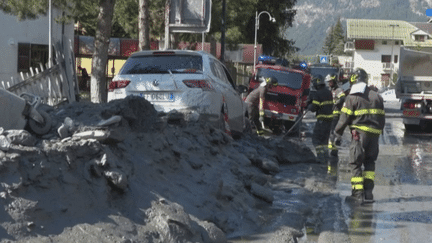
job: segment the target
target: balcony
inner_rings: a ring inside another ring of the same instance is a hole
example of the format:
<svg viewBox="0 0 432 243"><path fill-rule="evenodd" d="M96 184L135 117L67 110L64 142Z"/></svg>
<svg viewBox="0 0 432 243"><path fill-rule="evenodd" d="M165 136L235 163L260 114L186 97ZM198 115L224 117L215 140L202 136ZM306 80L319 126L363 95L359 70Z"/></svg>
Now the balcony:
<svg viewBox="0 0 432 243"><path fill-rule="evenodd" d="M344 45L344 52L348 52L355 51L355 47L354 42L346 42Z"/></svg>
<svg viewBox="0 0 432 243"><path fill-rule="evenodd" d="M393 69L393 65L394 64L385 62L383 63L382 64L383 71L391 71Z"/></svg>

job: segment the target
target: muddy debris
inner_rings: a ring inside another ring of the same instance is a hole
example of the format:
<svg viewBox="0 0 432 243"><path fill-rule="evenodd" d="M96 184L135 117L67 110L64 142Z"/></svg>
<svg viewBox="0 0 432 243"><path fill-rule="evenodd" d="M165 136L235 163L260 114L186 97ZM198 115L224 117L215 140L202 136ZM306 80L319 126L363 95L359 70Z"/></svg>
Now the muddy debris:
<svg viewBox="0 0 432 243"><path fill-rule="evenodd" d="M251 234L265 228L271 213L275 216L286 215L273 239L293 239L299 236L308 215L312 214L310 206L293 193L300 188L305 190L304 195L310 196L304 186L321 185L318 179L303 182L292 172L292 183L280 182L276 175L286 173L287 166L299 164L315 166L315 157L312 151L300 141L288 139L274 141L249 134L235 140L224 132L210 125L198 122L195 115L190 115L188 122L169 124L164 116L157 113L150 103L139 97L130 97L105 104L82 103L78 102L47 110L54 120L50 133L41 137L34 136L26 131L2 131L0 137L0 242L193 242L218 243L240 234ZM293 204L293 212L286 212L278 208L288 195L302 203ZM312 175L323 172L319 167Z"/></svg>

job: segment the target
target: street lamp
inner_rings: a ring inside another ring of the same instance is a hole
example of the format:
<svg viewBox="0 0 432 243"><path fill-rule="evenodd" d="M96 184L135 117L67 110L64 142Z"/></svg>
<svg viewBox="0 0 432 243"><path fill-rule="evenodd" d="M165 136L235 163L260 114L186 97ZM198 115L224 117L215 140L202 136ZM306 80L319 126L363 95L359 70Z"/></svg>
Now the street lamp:
<svg viewBox="0 0 432 243"><path fill-rule="evenodd" d="M392 27L392 40L391 57L391 75L389 81L389 87L390 85L390 79L392 84L393 83L394 84L393 80L394 64L393 50L394 42L395 42L394 39L394 29L395 27L399 27L399 25L395 24L391 24L388 26Z"/></svg>
<svg viewBox="0 0 432 243"><path fill-rule="evenodd" d="M260 15L264 13L268 14L270 21L275 22L276 22L275 18L272 17L269 12L265 11L263 11L258 14L257 10L256 12L255 31L254 49L254 58L253 63L254 61L253 70L254 71L255 71L256 61L257 42L257 31L259 28L259 19Z"/></svg>

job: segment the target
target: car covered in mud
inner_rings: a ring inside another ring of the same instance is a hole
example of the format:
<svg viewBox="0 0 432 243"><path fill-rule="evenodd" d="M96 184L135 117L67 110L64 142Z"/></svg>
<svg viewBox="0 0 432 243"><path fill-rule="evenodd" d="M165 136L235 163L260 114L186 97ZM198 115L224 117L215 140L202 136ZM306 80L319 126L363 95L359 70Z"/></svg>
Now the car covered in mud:
<svg viewBox="0 0 432 243"><path fill-rule="evenodd" d="M108 101L125 98L130 95L140 96L151 102L158 112L186 114L190 117L210 122L229 132L242 133L246 127L247 121L245 117L246 107L241 97L241 93L246 91L246 87L237 87L225 66L211 54L201 51L177 50L169 50L165 51L142 51L132 54L127 60L119 72L109 84Z"/></svg>
<svg viewBox="0 0 432 243"><path fill-rule="evenodd" d="M249 82L248 93L249 93L260 85L266 77L273 77L277 80L278 84L277 86L270 87L265 97L264 109L265 113L264 122L265 126L269 127L275 134L291 128L297 120L302 118L303 111L306 107L307 98L310 90L310 86L311 76L305 72L300 70L294 69L274 63L264 61L257 64L254 72Z"/></svg>

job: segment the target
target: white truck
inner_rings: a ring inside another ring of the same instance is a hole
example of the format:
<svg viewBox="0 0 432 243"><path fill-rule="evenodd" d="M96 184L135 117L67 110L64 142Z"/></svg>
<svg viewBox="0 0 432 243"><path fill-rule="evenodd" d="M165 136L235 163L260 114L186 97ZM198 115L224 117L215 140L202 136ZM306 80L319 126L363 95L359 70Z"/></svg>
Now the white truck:
<svg viewBox="0 0 432 243"><path fill-rule="evenodd" d="M403 112L402 117L406 130L412 130L418 128L424 130L432 125L432 52L418 51L413 50L402 47L400 51L400 61L398 75L398 80L396 84L395 92L397 98L401 99L401 108Z"/></svg>

